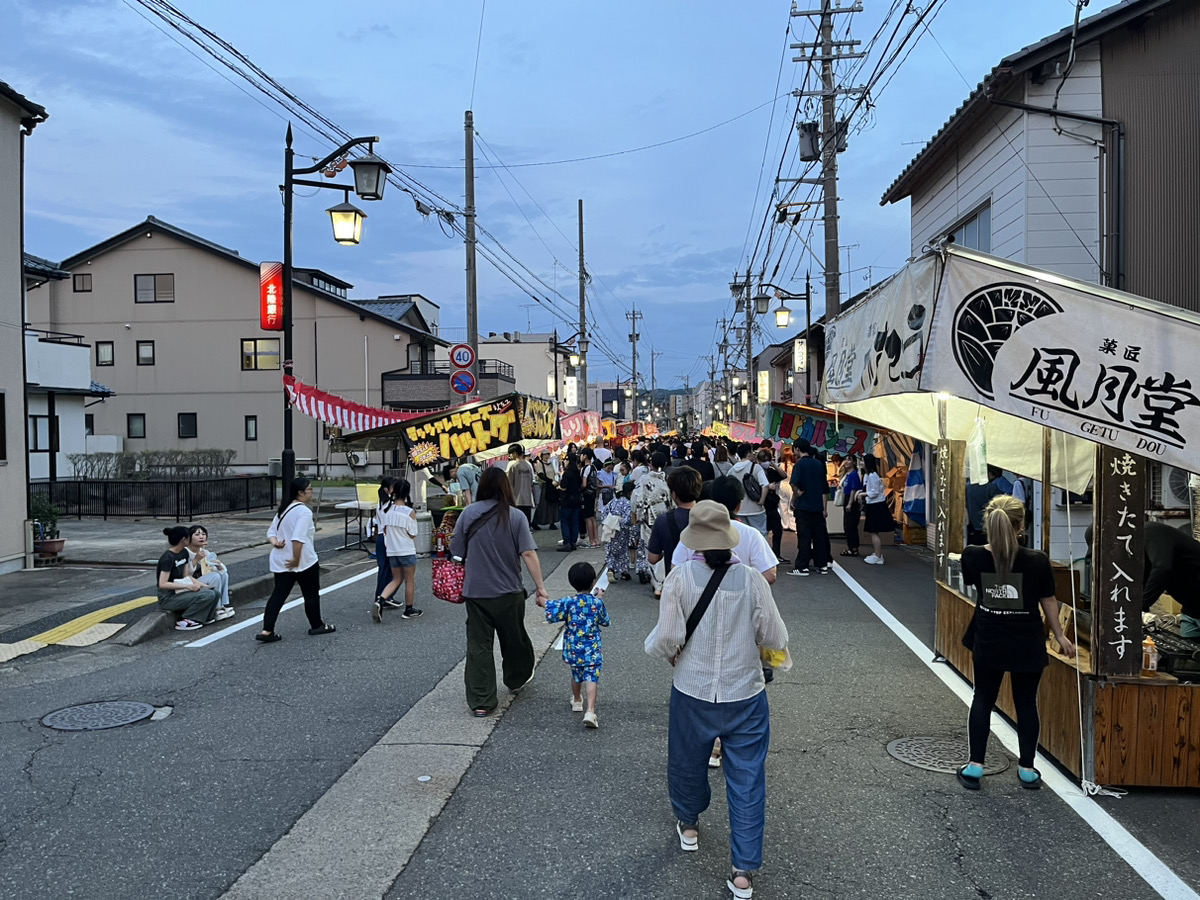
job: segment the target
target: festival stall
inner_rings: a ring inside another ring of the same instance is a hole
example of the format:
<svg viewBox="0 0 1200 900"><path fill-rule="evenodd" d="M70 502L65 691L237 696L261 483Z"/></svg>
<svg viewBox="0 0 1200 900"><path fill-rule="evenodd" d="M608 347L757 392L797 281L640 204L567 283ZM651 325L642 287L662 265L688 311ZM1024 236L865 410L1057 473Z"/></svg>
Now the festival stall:
<svg viewBox="0 0 1200 900"><path fill-rule="evenodd" d="M955 565L963 544L967 445L976 458L1078 496L1093 488L1095 542L1092 566L1080 569L1075 552L1087 521L1072 522L1067 504L1065 535L1052 538L1050 490L1042 490L1041 517L1033 542L1051 555L1066 634L1078 636L1079 654L1071 661L1052 644L1041 688L1042 747L1085 783L1200 788L1200 688L1163 671L1142 674L1143 543L1151 462L1195 470L1200 432L1200 357L1200 315L949 245L918 258L868 297L829 323L826 333L825 403L863 420L937 445L937 464L930 497L935 526L936 622L935 649L970 680L973 659L960 640L975 610ZM1183 641L1182 654L1200 653L1200 643ZM1000 706L1013 716L1006 688ZM1182 640L1165 634L1159 643Z"/></svg>

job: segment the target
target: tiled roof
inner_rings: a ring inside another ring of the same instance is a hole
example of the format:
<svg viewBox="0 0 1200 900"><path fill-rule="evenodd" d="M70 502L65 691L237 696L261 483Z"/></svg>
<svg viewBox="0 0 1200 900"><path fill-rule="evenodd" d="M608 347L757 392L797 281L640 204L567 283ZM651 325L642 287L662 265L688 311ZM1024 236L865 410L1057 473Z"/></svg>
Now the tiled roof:
<svg viewBox="0 0 1200 900"><path fill-rule="evenodd" d="M114 392L106 386L94 380L92 380L90 384L90 393L94 396L100 396L104 397L113 396Z"/></svg>
<svg viewBox="0 0 1200 900"><path fill-rule="evenodd" d="M414 308L415 303L411 301L369 300L352 300L351 302L383 317L399 321L410 311Z"/></svg>
<svg viewBox="0 0 1200 900"><path fill-rule="evenodd" d="M8 100L18 107L25 115L22 122L28 135L36 125L48 118L48 114L45 108L33 102L18 92L5 82L0 81L0 97Z"/></svg>
<svg viewBox="0 0 1200 900"><path fill-rule="evenodd" d="M57 263L25 252L23 256L23 269L25 273L60 280L70 277L70 272L59 267Z"/></svg>

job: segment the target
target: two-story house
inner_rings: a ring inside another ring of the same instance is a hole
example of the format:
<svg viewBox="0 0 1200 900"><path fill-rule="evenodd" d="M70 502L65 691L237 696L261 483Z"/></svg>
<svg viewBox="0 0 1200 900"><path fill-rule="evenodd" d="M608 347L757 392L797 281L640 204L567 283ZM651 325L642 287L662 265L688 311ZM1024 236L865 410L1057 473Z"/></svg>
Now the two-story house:
<svg viewBox="0 0 1200 900"><path fill-rule="evenodd" d="M1092 283L1114 287L1184 309L1200 310L1192 266L1200 223L1200 169L1196 139L1200 131L1200 106L1193 100L1200 89L1200 0L1125 0L1002 59L884 193L881 204L910 200L912 252L950 235L959 245ZM1151 505L1186 507L1186 474L1154 463ZM1064 496L1057 491L1051 520L1060 521ZM1071 555L1082 558L1086 548L1078 538ZM1183 483L1182 495L1171 486ZM1077 523L1088 511L1076 512Z"/></svg>
<svg viewBox="0 0 1200 900"><path fill-rule="evenodd" d="M24 568L26 559L28 492L28 476L25 436L25 329L23 247L23 211L25 139L47 116L46 110L22 95L5 83L0 82L0 508L5 512L0 518L0 574Z"/></svg>
<svg viewBox="0 0 1200 900"><path fill-rule="evenodd" d="M124 449L233 449L235 471L266 471L282 452L283 402L281 332L261 330L259 314L259 265L231 250L150 216L143 222L63 261L59 266L72 276L31 295L29 321L45 330L83 335L92 348L92 378L110 387L114 396L89 410L95 435L120 435ZM443 342L432 333L414 304L400 314L348 299L350 284L320 270L297 268L293 276L293 351L296 379L366 406L381 407L382 373L426 364ZM298 460L326 461L326 427L318 421L296 418L294 444Z"/></svg>

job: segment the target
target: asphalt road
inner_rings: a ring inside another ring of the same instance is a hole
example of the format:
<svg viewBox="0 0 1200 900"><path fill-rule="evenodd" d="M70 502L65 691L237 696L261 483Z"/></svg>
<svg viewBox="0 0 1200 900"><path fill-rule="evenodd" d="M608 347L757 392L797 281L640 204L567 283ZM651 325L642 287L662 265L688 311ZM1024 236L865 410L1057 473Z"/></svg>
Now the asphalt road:
<svg viewBox="0 0 1200 900"><path fill-rule="evenodd" d="M179 646L186 634L130 648L105 645L26 658L0 667L0 897L190 898L302 896L273 886L262 860L303 831L323 835L312 813L334 796L348 820L339 833L310 845L302 864L308 897L466 898L727 897L728 832L721 771L712 773L713 806L703 819L700 853L679 853L666 794L666 731L670 668L641 651L657 612L648 588L634 581L615 584L607 599L614 625L606 631L598 731L585 731L568 707L569 677L554 650L477 750L466 751L465 773L439 814L421 816L422 838L410 857L395 855L393 838L353 815L408 789L383 779L352 778L428 698L445 695L440 736L425 738L453 757L454 730L470 720L453 673L463 654L462 609L422 598L423 618L373 625L367 612L374 576L326 596L322 605L338 634L309 638L300 609L283 614L278 645L257 645L251 627L198 649ZM898 737L929 735L965 740L966 708L835 576L781 579L774 592L789 628L795 667L768 687L772 716L765 860L755 897L1043 898L1050 896L1145 898L1159 896L1054 793L1020 790L1013 768L968 794L951 777L907 766L886 755L886 743ZM1189 885L1200 886L1200 865L1185 831L1199 807L1191 793L1141 792L1104 806L1155 848ZM921 588L919 550L890 552L888 566L846 569L918 634L931 623L928 587ZM63 706L108 699L138 700L172 710L168 718L105 731L63 733L41 727L40 717ZM349 894L331 877L347 847L378 853L396 876L371 893ZM572 557L553 552L553 532L538 534L547 573ZM1171 810L1174 834L1155 837L1162 807ZM428 569L421 566L417 598L429 597ZM247 871L264 871L254 890L245 888ZM421 770L388 773L406 784Z"/></svg>

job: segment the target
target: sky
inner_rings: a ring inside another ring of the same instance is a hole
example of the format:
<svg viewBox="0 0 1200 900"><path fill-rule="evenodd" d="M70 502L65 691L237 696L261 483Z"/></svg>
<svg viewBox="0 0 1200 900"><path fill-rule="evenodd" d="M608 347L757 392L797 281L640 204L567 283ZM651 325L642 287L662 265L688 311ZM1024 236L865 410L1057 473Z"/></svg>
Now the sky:
<svg viewBox="0 0 1200 900"><path fill-rule="evenodd" d="M464 111L473 109L476 132L476 204L484 247L505 260L525 283L519 286L479 256L479 332L578 331L577 202L583 200L589 319L589 382L630 376L629 312L640 311L639 383L648 386L652 348L658 388L705 380L722 320L734 315L728 282L749 267L787 290L803 292L805 272L813 272L814 319L824 311L822 261L821 227L767 224L776 175L800 175L793 139L784 149L798 101L817 120L816 101L791 97L808 72L788 44L817 39L810 19L790 16L791 0L609 0L598 4L551 0L360 1L174 0L175 7L232 46L303 102L354 136L379 135L378 149L420 193L460 219L464 202ZM281 257L283 145L288 121L294 122L298 157L321 158L336 146L172 30L137 0L0 0L0 79L50 112L26 146L26 251L60 261L154 215L257 261ZM865 109L860 106L839 164L840 234L843 299L903 266L910 254L908 203L879 207L883 192L1001 58L1072 23L1074 0L918 0L915 9L935 5ZM326 208L341 200L334 191L297 188L293 228L296 265L319 268L353 284L352 299L419 292L440 306L443 334L465 338L465 256L462 238L393 184L380 202L354 202L368 214L361 245L343 248L332 241ZM837 16L837 38L868 42L884 22L893 0L863 0L863 12ZM853 60L838 63L846 84L860 85L880 54L881 39L856 75ZM766 317L755 349L790 336ZM1087 16L1114 4L1092 0Z"/></svg>

